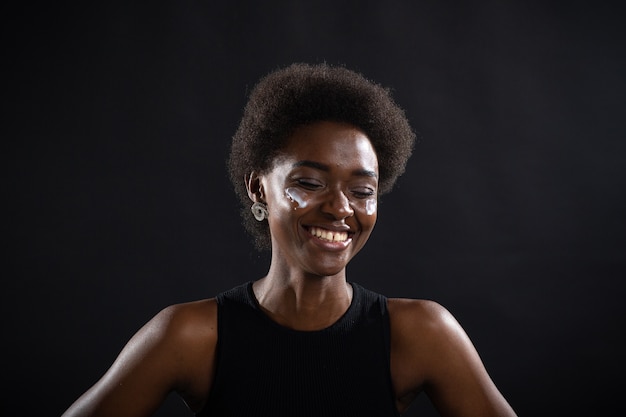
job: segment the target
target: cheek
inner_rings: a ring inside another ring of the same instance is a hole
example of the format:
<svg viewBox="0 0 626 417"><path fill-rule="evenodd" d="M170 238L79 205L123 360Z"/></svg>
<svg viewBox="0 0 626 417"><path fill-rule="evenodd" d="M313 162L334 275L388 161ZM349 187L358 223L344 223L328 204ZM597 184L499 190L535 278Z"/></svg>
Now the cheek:
<svg viewBox="0 0 626 417"><path fill-rule="evenodd" d="M360 200L355 200L350 204L355 210L367 216L374 216L375 220L377 213L377 198L369 198Z"/></svg>
<svg viewBox="0 0 626 417"><path fill-rule="evenodd" d="M307 194L303 191L294 187L290 187L285 190L285 194L290 201L294 210L299 209L306 208L309 204L309 199L307 198Z"/></svg>
<svg viewBox="0 0 626 417"><path fill-rule="evenodd" d="M375 215L377 211L377 200L375 199L368 199L365 203L365 213L369 216Z"/></svg>
<svg viewBox="0 0 626 417"><path fill-rule="evenodd" d="M290 202L294 210L303 209L309 206L311 202L311 197L303 190L294 187L285 188L285 195ZM353 203L356 208L368 216L374 216L372 221L375 221L377 212L377 198L371 198L363 201L358 201L357 203Z"/></svg>
<svg viewBox="0 0 626 417"><path fill-rule="evenodd" d="M360 200L352 206L355 210L355 214L359 214L358 215L359 220L364 228L368 229L373 228L377 220L377 198L370 198L372 199Z"/></svg>

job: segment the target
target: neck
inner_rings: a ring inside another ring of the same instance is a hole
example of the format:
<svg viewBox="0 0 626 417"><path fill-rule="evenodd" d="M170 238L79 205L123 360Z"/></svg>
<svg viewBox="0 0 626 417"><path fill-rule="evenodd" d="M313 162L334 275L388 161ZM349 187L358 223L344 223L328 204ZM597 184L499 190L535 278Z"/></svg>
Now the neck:
<svg viewBox="0 0 626 417"><path fill-rule="evenodd" d="M271 319L284 326L297 330L318 330L328 327L338 320L349 308L352 298L352 288L346 281L344 269L340 274L326 277L315 276L280 274L270 268L268 275L254 283L253 287L254 293L262 309Z"/></svg>

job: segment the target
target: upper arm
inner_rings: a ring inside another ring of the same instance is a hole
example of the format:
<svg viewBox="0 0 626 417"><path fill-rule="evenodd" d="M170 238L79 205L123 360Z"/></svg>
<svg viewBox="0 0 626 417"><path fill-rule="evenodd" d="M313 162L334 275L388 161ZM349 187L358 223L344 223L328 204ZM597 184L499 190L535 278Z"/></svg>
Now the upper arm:
<svg viewBox="0 0 626 417"><path fill-rule="evenodd" d="M215 302L207 301L171 306L160 312L140 329L129 341L122 350L113 364L99 381L77 400L67 411L64 417L75 416L148 416L156 410L170 392L176 391L197 404L187 404L191 407L197 406L203 400L200 392L205 389L204 394L209 392L217 334L216 319L217 315Z"/></svg>
<svg viewBox="0 0 626 417"><path fill-rule="evenodd" d="M514 412L499 391L488 374L473 344L458 322L445 308L434 302L421 300L390 300L389 308L392 328L392 369L403 369L401 382L415 389L423 389L442 416L515 416Z"/></svg>

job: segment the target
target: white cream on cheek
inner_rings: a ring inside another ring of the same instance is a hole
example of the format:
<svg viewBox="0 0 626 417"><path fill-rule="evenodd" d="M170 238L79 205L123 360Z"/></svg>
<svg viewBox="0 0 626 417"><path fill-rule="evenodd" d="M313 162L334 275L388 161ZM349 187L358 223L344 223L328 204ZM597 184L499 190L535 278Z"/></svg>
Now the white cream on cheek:
<svg viewBox="0 0 626 417"><path fill-rule="evenodd" d="M377 199L373 198L371 199L366 200L365 206L365 210L367 215L373 215L376 213L377 209Z"/></svg>
<svg viewBox="0 0 626 417"><path fill-rule="evenodd" d="M293 209L295 210L299 208L303 208L307 207L308 203L305 197L305 192L294 187L290 187L285 190L285 194L292 203Z"/></svg>
<svg viewBox="0 0 626 417"><path fill-rule="evenodd" d="M294 210L301 208L306 208L309 203L306 197L306 192L295 187L290 187L285 190L285 194L292 204ZM365 213L370 216L375 214L377 211L377 198L370 198L365 201Z"/></svg>

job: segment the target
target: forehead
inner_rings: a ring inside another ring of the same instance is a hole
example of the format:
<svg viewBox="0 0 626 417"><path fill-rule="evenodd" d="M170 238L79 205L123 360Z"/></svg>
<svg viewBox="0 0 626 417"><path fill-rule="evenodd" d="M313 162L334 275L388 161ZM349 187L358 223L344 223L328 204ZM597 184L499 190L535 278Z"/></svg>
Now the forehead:
<svg viewBox="0 0 626 417"><path fill-rule="evenodd" d="M378 172L378 163L375 151L369 139L365 133L355 126L345 123L322 121L297 128L289 138L281 152L282 160L288 159L294 162L301 160L309 160L328 164L332 166L356 166Z"/></svg>

